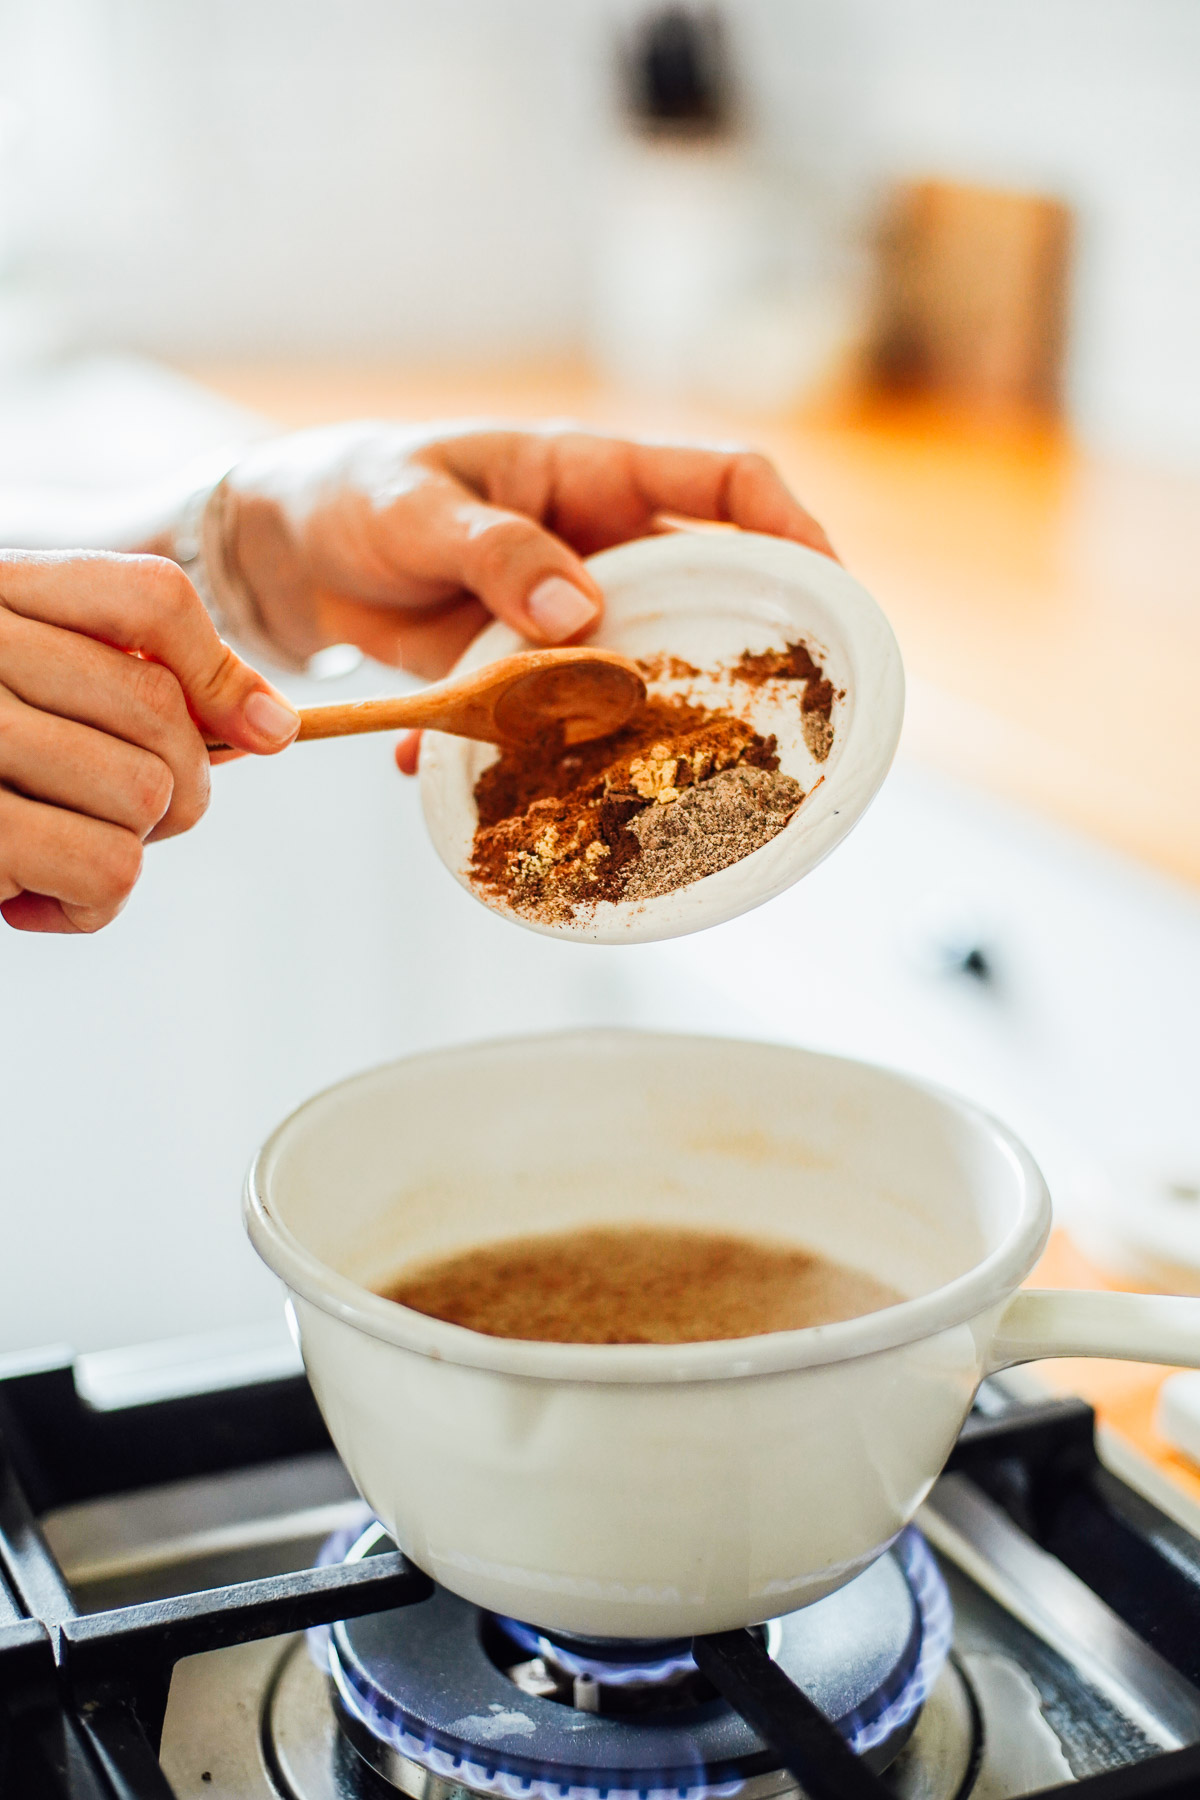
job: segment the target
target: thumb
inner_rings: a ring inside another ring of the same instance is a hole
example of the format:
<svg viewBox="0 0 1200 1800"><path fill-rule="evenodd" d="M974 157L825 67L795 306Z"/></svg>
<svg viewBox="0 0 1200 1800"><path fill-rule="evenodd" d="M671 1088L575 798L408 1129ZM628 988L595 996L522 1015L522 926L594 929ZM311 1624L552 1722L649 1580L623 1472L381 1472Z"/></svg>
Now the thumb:
<svg viewBox="0 0 1200 1800"><path fill-rule="evenodd" d="M258 754L272 754L288 746L300 726L298 711L271 684L222 640L193 586L170 562L154 572L160 588L148 613L142 616L135 648L168 666L179 680L191 713L202 733L235 749Z"/></svg>
<svg viewBox="0 0 1200 1800"><path fill-rule="evenodd" d="M205 738L233 750L272 755L292 743L301 723L296 708L254 668L243 662L231 648L219 640L217 645L179 676L192 715Z"/></svg>
<svg viewBox="0 0 1200 1800"><path fill-rule="evenodd" d="M597 625L604 609L600 589L577 555L560 539L527 516L464 497L461 488L447 501L441 519L429 523L436 535L438 575L472 591L494 615L537 643L561 644L585 634Z"/></svg>

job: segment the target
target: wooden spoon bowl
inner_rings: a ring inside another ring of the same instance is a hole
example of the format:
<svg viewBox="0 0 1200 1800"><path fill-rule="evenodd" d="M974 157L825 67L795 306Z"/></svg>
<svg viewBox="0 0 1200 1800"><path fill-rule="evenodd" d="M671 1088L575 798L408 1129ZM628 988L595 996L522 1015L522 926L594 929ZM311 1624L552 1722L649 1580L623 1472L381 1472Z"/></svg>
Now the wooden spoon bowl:
<svg viewBox="0 0 1200 1800"><path fill-rule="evenodd" d="M624 725L646 698L646 684L633 662L612 652L591 650L582 658L575 651L552 651L514 657L494 666L498 670L510 664L533 664L517 672L505 688L493 690L492 713L498 742L520 743L529 741L560 725L566 744L581 743L605 736Z"/></svg>

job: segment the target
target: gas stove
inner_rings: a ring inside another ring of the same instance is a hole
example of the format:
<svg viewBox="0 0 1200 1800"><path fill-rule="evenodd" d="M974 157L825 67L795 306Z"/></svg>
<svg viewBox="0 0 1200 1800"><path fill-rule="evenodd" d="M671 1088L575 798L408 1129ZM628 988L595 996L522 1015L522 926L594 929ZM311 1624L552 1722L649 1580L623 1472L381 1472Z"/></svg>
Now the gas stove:
<svg viewBox="0 0 1200 1800"><path fill-rule="evenodd" d="M507 1800L761 1800L996 1800L1061 1793L1077 1800L1144 1800L1200 1793L1200 1540L1100 1458L1089 1409L1077 1401L1035 1401L988 1383L918 1521L872 1569L826 1600L753 1631L653 1644L553 1637L521 1622L483 1614L413 1569L366 1513L331 1447L303 1377L224 1370L221 1387L99 1407L82 1400L69 1362L51 1362L0 1378L0 1795L81 1800L395 1800L463 1800L497 1793Z"/></svg>

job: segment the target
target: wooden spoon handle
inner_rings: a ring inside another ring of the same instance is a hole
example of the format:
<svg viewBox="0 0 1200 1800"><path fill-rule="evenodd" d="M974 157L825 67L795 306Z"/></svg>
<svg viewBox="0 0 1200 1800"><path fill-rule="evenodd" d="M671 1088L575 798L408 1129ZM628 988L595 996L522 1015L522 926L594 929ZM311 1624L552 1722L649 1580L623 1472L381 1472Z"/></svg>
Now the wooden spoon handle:
<svg viewBox="0 0 1200 1800"><path fill-rule="evenodd" d="M428 691L417 694L388 694L379 700L332 700L324 706L301 706L300 711L300 729L292 740L294 744L303 743L306 738L353 737L364 731L405 731L433 724L436 706L431 706ZM232 744L208 744L209 754L232 749Z"/></svg>
<svg viewBox="0 0 1200 1800"><path fill-rule="evenodd" d="M429 722L430 704L426 695L420 693L406 696L391 696L310 706L300 709L301 724L295 742L380 731L419 727Z"/></svg>

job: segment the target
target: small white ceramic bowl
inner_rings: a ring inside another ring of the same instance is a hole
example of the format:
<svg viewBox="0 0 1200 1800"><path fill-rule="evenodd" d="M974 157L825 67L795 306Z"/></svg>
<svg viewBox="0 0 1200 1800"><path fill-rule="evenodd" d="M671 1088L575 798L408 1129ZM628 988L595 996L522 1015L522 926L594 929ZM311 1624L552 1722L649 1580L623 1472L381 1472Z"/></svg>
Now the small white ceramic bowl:
<svg viewBox="0 0 1200 1800"><path fill-rule="evenodd" d="M468 873L477 814L473 795L478 776L497 753L489 746L427 732L420 762L421 797L431 838L445 865L474 896L514 922L547 935L594 943L638 943L684 935L730 919L776 896L816 866L852 828L882 784L896 750L903 716L904 678L899 649L888 622L869 594L837 562L793 543L759 534L681 532L631 543L592 558L588 566L605 593L606 617L590 642L641 659L672 655L705 672L736 663L740 656L803 639L839 693L832 712L834 742L825 762L817 762L803 736L800 684L774 683L761 687L721 679L667 684L666 691L692 691L703 703L735 711L764 733L777 735L782 770L796 778L807 796L785 829L752 855L669 895L630 903L600 902L565 922L543 922L518 912L476 885ZM466 672L529 646L512 628L495 623L482 633L459 661L456 672Z"/></svg>

